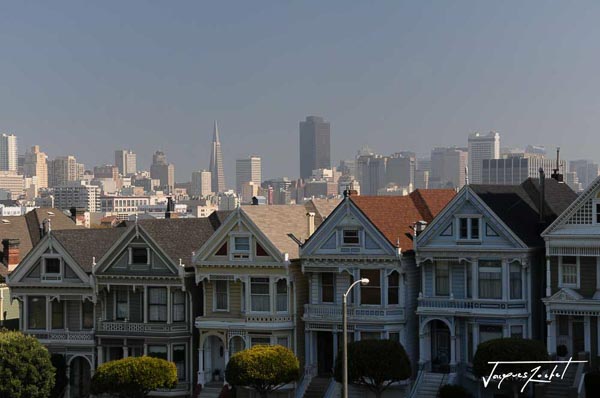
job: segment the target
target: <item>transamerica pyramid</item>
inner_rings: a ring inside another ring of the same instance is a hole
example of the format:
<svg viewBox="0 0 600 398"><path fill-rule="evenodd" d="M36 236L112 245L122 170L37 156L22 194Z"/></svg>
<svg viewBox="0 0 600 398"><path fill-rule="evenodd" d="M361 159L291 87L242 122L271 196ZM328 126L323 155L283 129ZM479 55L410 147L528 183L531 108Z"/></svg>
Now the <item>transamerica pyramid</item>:
<svg viewBox="0 0 600 398"><path fill-rule="evenodd" d="M211 173L211 188L212 192L217 193L225 191L225 182L223 164L223 160L220 141L218 127L216 119L214 125L213 138L211 156L209 170Z"/></svg>

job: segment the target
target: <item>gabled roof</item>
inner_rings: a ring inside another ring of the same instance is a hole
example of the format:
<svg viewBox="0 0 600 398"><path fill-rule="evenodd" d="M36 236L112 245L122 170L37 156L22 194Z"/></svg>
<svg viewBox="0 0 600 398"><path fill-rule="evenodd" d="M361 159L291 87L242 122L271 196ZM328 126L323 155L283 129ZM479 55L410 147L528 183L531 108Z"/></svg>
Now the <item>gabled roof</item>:
<svg viewBox="0 0 600 398"><path fill-rule="evenodd" d="M0 224L0 241L4 239L19 239L19 245L20 257L22 260L41 239L40 226L45 219L51 220L51 225L52 231L57 231L69 229L83 229L83 227L75 224L70 217L66 216L61 210L54 208L37 208L27 213L23 216L18 216L2 217ZM8 272L7 266L1 262L5 260L2 246L0 244L0 276L5 276Z"/></svg>
<svg viewBox="0 0 600 398"><path fill-rule="evenodd" d="M315 212L315 230L340 202L336 201L309 200L304 205L278 205L256 206L243 206L241 209L281 253L288 253L291 259L299 258L299 246L288 234L292 234L299 240L304 241L308 239L309 235L307 216L307 212Z"/></svg>
<svg viewBox="0 0 600 398"><path fill-rule="evenodd" d="M456 194L456 191L448 189L417 190L406 196L350 196L351 200L386 238L392 246L403 248L403 250L412 250L413 225L419 221L431 222L434 218Z"/></svg>
<svg viewBox="0 0 600 398"><path fill-rule="evenodd" d="M553 179L545 179L544 222L540 223L539 206L540 189L539 180L529 178L519 185L470 185L469 188L482 199L491 210L526 244L531 247L543 246L543 240L540 235L544 228L549 224L568 207L571 202L575 200L577 196L567 184L560 183Z"/></svg>

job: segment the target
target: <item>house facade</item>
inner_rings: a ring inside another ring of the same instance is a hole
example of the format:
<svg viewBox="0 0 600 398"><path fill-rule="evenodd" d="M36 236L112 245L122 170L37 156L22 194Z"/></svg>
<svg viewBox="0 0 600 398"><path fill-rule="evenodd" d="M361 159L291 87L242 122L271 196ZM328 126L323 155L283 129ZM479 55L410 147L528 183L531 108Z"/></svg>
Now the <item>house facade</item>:
<svg viewBox="0 0 600 398"><path fill-rule="evenodd" d="M600 333L600 178L597 178L543 233L546 245L545 281L546 287L543 300L545 307L545 318L547 327L545 331L548 351L552 355L590 360L593 365L599 364Z"/></svg>
<svg viewBox="0 0 600 398"><path fill-rule="evenodd" d="M298 244L307 238L333 206L316 205L312 200L303 205L281 206L244 206L233 211L211 238L196 251L194 259L196 283L201 287L203 308L202 315L196 317L196 327L199 333L198 383L204 386L222 386L224 382L224 372L230 357L239 351L258 344L281 345L294 351L302 363L304 359L304 335L298 332L300 318L308 289L298 261ZM290 394L294 386L288 386L282 390L282 394Z"/></svg>
<svg viewBox="0 0 600 398"><path fill-rule="evenodd" d="M414 364L417 357L417 322L415 314L418 280L412 243L415 224L422 220L430 222L437 213L456 193L452 190L419 190L405 197L384 197L356 196L349 192L341 203L302 246L300 255L303 273L308 281L308 300L304 307L305 375L316 380L331 377L337 355L342 345L342 297L352 283L362 278L369 278L369 284L355 287L348 298L348 334L350 342L368 339L390 339L400 342L406 349Z"/></svg>
<svg viewBox="0 0 600 398"><path fill-rule="evenodd" d="M416 314L419 318L419 368L425 381L429 378L443 379L447 382L475 381L471 375L472 360L478 345L488 340L505 337L530 338L542 338L543 311L540 299L543 286L541 282L544 253L544 243L540 236L541 231L562 212L576 196L569 187L554 180L547 180L542 189L536 180L529 179L518 186L466 185L414 242L421 275L421 283Z"/></svg>

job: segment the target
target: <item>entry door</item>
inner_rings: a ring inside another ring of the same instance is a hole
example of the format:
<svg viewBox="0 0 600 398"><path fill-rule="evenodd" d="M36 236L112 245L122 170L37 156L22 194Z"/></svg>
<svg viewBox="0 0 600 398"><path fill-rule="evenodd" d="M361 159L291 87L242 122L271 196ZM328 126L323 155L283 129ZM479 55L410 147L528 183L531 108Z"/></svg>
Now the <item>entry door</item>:
<svg viewBox="0 0 600 398"><path fill-rule="evenodd" d="M572 324L573 332L573 352L574 358L579 352L583 352L585 349L585 342L584 325L583 321L578 319L574 319Z"/></svg>
<svg viewBox="0 0 600 398"><path fill-rule="evenodd" d="M450 354L450 334L446 325L437 320L432 322L432 371L445 372L449 370Z"/></svg>
<svg viewBox="0 0 600 398"><path fill-rule="evenodd" d="M332 374L333 364L333 334L330 332L317 332L317 350L318 372L319 376L329 376Z"/></svg>

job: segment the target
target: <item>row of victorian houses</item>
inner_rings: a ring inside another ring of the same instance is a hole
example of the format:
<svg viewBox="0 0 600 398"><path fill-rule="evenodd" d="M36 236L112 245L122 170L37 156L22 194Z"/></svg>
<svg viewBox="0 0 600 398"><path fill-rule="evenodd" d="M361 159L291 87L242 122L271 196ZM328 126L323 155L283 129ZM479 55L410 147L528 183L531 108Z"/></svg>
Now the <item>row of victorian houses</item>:
<svg viewBox="0 0 600 398"><path fill-rule="evenodd" d="M367 277L371 283L354 289L348 303L349 340L393 339L405 346L414 369L412 392L402 383L397 389L416 396L427 381L460 383L477 389L478 382L471 374L472 359L479 343L498 337L518 337L544 340L551 355L584 357L596 365L600 344L600 178L578 197L567 185L557 181L529 179L517 186L466 185L462 190L418 190L404 197L373 197L348 194L340 201L311 200L303 205L273 206L245 206L229 212L217 211L207 218L128 221L109 229L54 228L53 220L29 231L37 237L32 245L23 248L23 237L10 235L10 229L0 231L5 238L3 253L11 299L19 306L19 329L36 337L54 353L65 354L70 376L69 397L86 397L92 372L104 362L130 356L151 355L175 362L180 382L174 390L153 392L163 396L187 396L204 386L225 383L224 370L231 355L257 344L279 344L294 350L304 370L301 382L283 389L281 395L301 397L325 378L327 386L342 340L342 295L353 281ZM585 368L580 368L570 388L575 388Z"/></svg>

